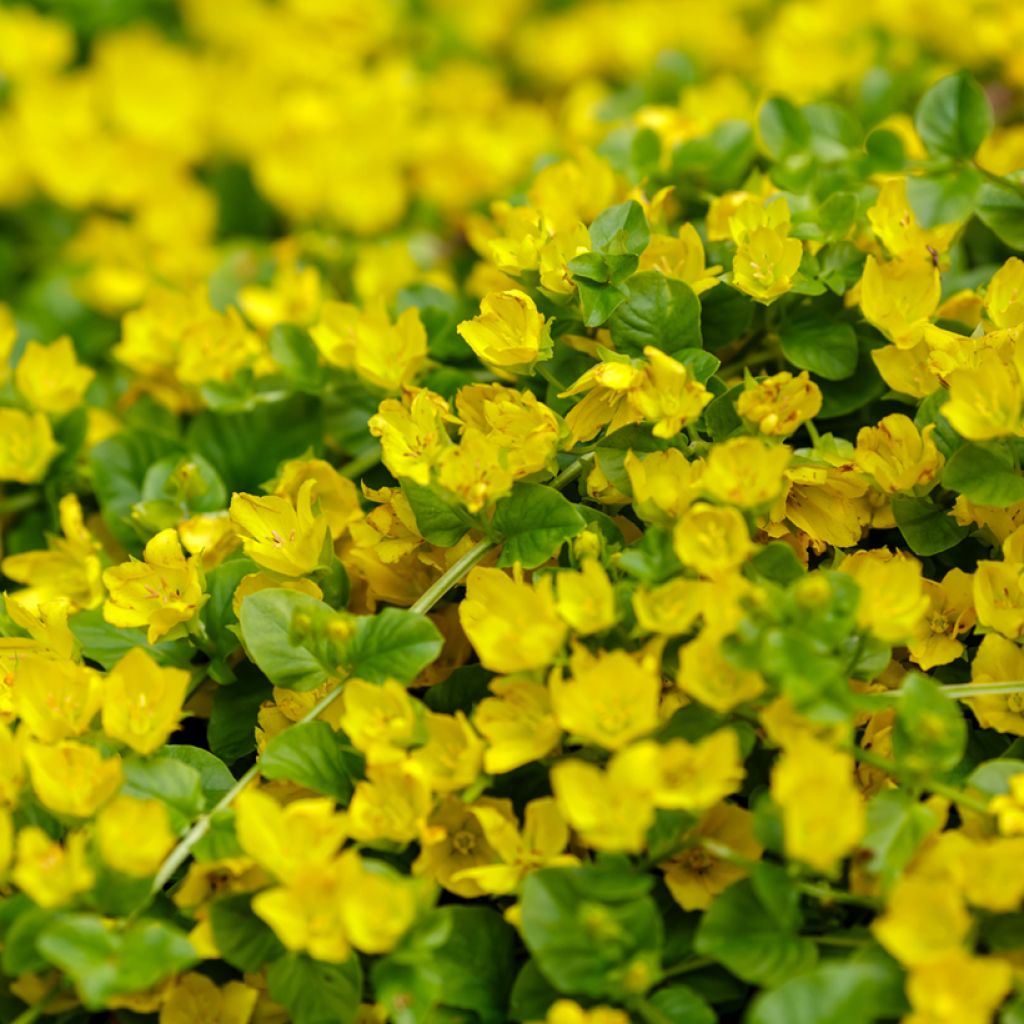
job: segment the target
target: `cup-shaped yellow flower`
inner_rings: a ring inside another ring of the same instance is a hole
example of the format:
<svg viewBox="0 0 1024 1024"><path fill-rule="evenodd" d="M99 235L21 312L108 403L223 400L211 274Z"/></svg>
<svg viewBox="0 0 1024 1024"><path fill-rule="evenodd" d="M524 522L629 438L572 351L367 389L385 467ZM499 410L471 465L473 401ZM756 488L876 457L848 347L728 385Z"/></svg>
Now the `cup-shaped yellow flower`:
<svg viewBox="0 0 1024 1024"><path fill-rule="evenodd" d="M866 261L860 284L860 305L865 318L900 348L910 349L920 341L931 316L938 306L941 293L940 271L932 263L914 260L896 260L880 263L870 254Z"/></svg>
<svg viewBox="0 0 1024 1024"><path fill-rule="evenodd" d="M431 468L437 464L453 442L447 432L446 423L453 420L446 399L427 389L409 389L404 394L402 400L386 399L381 402L377 413L368 421L369 432L381 440L382 462L396 478L409 478L425 487L430 481Z"/></svg>
<svg viewBox="0 0 1024 1024"><path fill-rule="evenodd" d="M477 734L462 711L456 711L454 715L428 713L426 718L427 742L413 751L409 760L417 768L432 791L439 793L465 789L479 778L485 744Z"/></svg>
<svg viewBox="0 0 1024 1024"><path fill-rule="evenodd" d="M693 744L681 739L673 739L659 747L659 779L654 794L655 805L660 808L702 812L738 790L745 774L737 736L734 730L726 728L712 733Z"/></svg>
<svg viewBox="0 0 1024 1024"><path fill-rule="evenodd" d="M784 472L790 460L790 449L783 445L774 445L756 438L739 437L717 444L711 449L701 483L705 491L717 500L745 508L754 508L774 499L783 488Z"/></svg>
<svg viewBox="0 0 1024 1024"><path fill-rule="evenodd" d="M614 625L617 619L615 596L611 582L601 563L595 558L587 558L582 561L580 571L560 571L556 578L556 605L559 613L577 635L583 636L604 631Z"/></svg>
<svg viewBox="0 0 1024 1024"><path fill-rule="evenodd" d="M404 758L406 749L418 737L418 703L412 700L405 686L393 680L387 680L381 684L369 683L353 677L346 682L342 699L344 711L341 720L341 727L352 743L366 758L368 764L396 763Z"/></svg>
<svg viewBox="0 0 1024 1024"><path fill-rule="evenodd" d="M287 498L275 495L261 497L239 492L231 496L230 515L247 555L262 567L289 577L302 576L312 572L320 565L328 529L327 519L322 513L313 511L312 503L316 480L308 479L300 487L294 503Z"/></svg>
<svg viewBox="0 0 1024 1024"><path fill-rule="evenodd" d="M698 502L689 509L677 523L673 532L674 549L681 562L705 577L712 578L730 574L742 564L753 550L746 521L740 511L728 506L717 506L704 502Z"/></svg>
<svg viewBox="0 0 1024 1024"><path fill-rule="evenodd" d="M945 460L930 437L936 428L931 424L921 432L910 418L902 414L891 414L881 419L876 427L862 427L857 436L855 460L858 469L871 476L882 490L890 494L911 491L917 487L926 487L935 481Z"/></svg>
<svg viewBox="0 0 1024 1024"><path fill-rule="evenodd" d="M200 1020L207 1024L249 1024L260 995L258 989L238 981L228 981L222 988L209 978L197 972L189 972L176 978L160 1009L159 1024L195 1024Z"/></svg>
<svg viewBox="0 0 1024 1024"><path fill-rule="evenodd" d="M974 358L973 365L956 369L948 375L949 399L941 408L942 413L957 432L969 440L982 441L1019 433L1024 417L1024 389L1017 367L996 349L982 349Z"/></svg>
<svg viewBox="0 0 1024 1024"><path fill-rule="evenodd" d="M561 648L567 629L557 612L550 578L546 577L532 584L515 580L502 570L476 566L467 578L466 596L459 608L461 624L484 666L496 672L515 672L546 667Z"/></svg>
<svg viewBox="0 0 1024 1024"><path fill-rule="evenodd" d="M104 618L110 624L122 628L147 627L147 642L153 643L194 618L204 600L198 555L186 558L176 531L170 527L158 533L145 545L143 561L134 559L106 570L102 576L109 595L103 607Z"/></svg>
<svg viewBox="0 0 1024 1024"><path fill-rule="evenodd" d="M41 829L35 826L27 826L19 831L17 837L17 855L12 874L13 882L40 907L51 909L67 905L77 894L91 889L96 879L88 863L86 851L87 840L84 832L73 832L66 837L64 845L52 839Z"/></svg>
<svg viewBox="0 0 1024 1024"><path fill-rule="evenodd" d="M629 393L629 401L645 420L654 424L652 432L656 437L673 438L684 426L697 420L713 395L694 377L688 368L657 348L648 345L643 351L647 361L642 382L637 388Z"/></svg>
<svg viewBox="0 0 1024 1024"><path fill-rule="evenodd" d="M1024 261L1017 257L1010 257L993 276L989 282L985 295L985 308L993 324L999 328L1015 328L1024 322Z"/></svg>
<svg viewBox="0 0 1024 1024"><path fill-rule="evenodd" d="M139 754L148 755L157 750L178 727L190 677L186 670L159 666L143 648L134 648L123 657L108 674L103 698L102 721L103 730L111 738L124 743Z"/></svg>
<svg viewBox="0 0 1024 1024"><path fill-rule="evenodd" d="M786 232L766 227L757 227L750 232L739 246L733 260L733 283L735 287L761 302L767 305L792 288L792 280L798 269L803 255L802 243L797 239L787 237Z"/></svg>
<svg viewBox="0 0 1024 1024"><path fill-rule="evenodd" d="M170 826L167 808L160 800L140 799L121 794L101 810L96 820L96 833L100 854L105 864L117 871L132 877L145 878L154 875L173 846L175 838Z"/></svg>
<svg viewBox="0 0 1024 1024"><path fill-rule="evenodd" d="M858 624L883 641L894 644L903 643L919 634L930 605L929 597L924 589L920 562L901 552L894 555L884 549L857 552L842 561L840 570L853 576L859 586Z"/></svg>
<svg viewBox="0 0 1024 1024"><path fill-rule="evenodd" d="M78 407L96 372L77 361L74 345L70 337L64 336L46 346L34 340L28 343L15 369L15 385L22 396L34 410L57 415L65 414Z"/></svg>
<svg viewBox="0 0 1024 1024"><path fill-rule="evenodd" d="M473 722L487 743L482 764L489 774L501 774L543 757L554 749L563 733L554 717L547 687L527 677L509 676L493 680L489 685L493 696L485 698L475 708Z"/></svg>
<svg viewBox="0 0 1024 1024"><path fill-rule="evenodd" d="M517 289L489 293L481 302L481 312L473 319L459 324L457 330L459 334L482 361L494 368L513 373L528 373L535 363L551 357L552 343L547 323L530 296Z"/></svg>
<svg viewBox="0 0 1024 1024"><path fill-rule="evenodd" d="M624 463L633 491L634 507L644 520L666 524L678 518L701 494L701 479L706 465L701 459L689 460L679 449L671 448L663 452L653 452L640 457L631 450L627 452Z"/></svg>
<svg viewBox="0 0 1024 1024"><path fill-rule="evenodd" d="M9 481L26 484L37 482L42 479L50 463L59 450L48 419L43 413L29 414L21 410L12 408L0 408L0 481Z"/></svg>
<svg viewBox="0 0 1024 1024"><path fill-rule="evenodd" d="M88 730L101 702L101 686L99 674L95 670L69 660L29 657L20 662L16 673L15 702L18 716L27 730L36 738L49 743L83 734Z"/></svg>
<svg viewBox="0 0 1024 1024"><path fill-rule="evenodd" d="M122 766L120 756L104 758L97 748L73 741L67 740L51 745L31 742L26 745L24 754L34 792L43 805L56 814L79 818L89 818L114 795L122 780Z"/></svg>
<svg viewBox="0 0 1024 1024"><path fill-rule="evenodd" d="M382 862L362 858L355 849L349 849L342 854L337 864L340 881L340 916L345 933L352 946L361 952L372 955L386 953L393 949L413 923L417 912L417 883L400 876Z"/></svg>
<svg viewBox="0 0 1024 1024"><path fill-rule="evenodd" d="M1024 652L1019 645L999 635L992 633L984 637L971 667L971 683L1006 682L1020 680L1024 675ZM982 727L1018 736L1024 736L1024 697L1020 694L990 694L966 700ZM1001 565L1004 563L980 563L992 565Z"/></svg>
<svg viewBox="0 0 1024 1024"><path fill-rule="evenodd" d="M750 386L740 394L737 403L737 411L743 418L756 425L761 434L776 436L787 436L819 412L822 404L822 393L817 384L810 380L809 374L805 371L794 377L790 372L782 372L765 378Z"/></svg>

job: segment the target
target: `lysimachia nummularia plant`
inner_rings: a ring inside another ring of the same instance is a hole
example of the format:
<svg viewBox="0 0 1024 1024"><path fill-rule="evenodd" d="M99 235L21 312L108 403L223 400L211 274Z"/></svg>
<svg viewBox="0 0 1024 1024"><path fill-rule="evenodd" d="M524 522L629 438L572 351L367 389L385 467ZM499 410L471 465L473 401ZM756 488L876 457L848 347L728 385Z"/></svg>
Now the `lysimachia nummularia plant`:
<svg viewBox="0 0 1024 1024"><path fill-rule="evenodd" d="M22 0L0 6L0 1022L155 1024L1022 1024L1024 1009L1024 23L1019 0L890 0L886 3L650 0L418 0Z"/></svg>

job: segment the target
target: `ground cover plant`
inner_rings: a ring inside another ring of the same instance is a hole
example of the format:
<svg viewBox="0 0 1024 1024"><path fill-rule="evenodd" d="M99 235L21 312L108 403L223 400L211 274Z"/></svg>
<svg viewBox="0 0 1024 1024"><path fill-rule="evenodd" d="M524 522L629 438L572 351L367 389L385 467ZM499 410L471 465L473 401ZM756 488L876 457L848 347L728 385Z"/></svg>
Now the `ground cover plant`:
<svg viewBox="0 0 1024 1024"><path fill-rule="evenodd" d="M0 1021L187 1024L503 1024L714 1024L1020 1024L1024 1019L1024 245L1024 11L1017 2L585 2L413 0L43 0L0 7Z"/></svg>

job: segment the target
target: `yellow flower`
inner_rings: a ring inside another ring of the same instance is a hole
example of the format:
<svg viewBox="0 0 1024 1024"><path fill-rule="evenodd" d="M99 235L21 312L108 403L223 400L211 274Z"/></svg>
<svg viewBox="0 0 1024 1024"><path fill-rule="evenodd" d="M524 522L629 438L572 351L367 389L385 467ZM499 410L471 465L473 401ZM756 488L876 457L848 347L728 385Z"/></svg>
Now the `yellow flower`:
<svg viewBox="0 0 1024 1024"><path fill-rule="evenodd" d="M548 1009L544 1022L536 1022L536 1024L629 1024L630 1018L626 1012L609 1006L599 1005L585 1009L572 1000L562 998L555 1001Z"/></svg>
<svg viewBox="0 0 1024 1024"><path fill-rule="evenodd" d="M860 284L860 306L865 318L901 349L910 349L921 340L926 326L939 303L941 288L939 271L930 261L898 260L880 263L870 254L866 261Z"/></svg>
<svg viewBox="0 0 1024 1024"><path fill-rule="evenodd" d="M787 436L820 411L822 400L822 394L817 384L810 380L809 374L805 371L794 377L790 372L782 372L762 379L745 389L739 396L737 403L737 411L743 418L756 425L762 434L773 436Z"/></svg>
<svg viewBox="0 0 1024 1024"><path fill-rule="evenodd" d="M197 386L214 381L227 382L244 368L253 364L264 351L263 342L246 324L237 308L230 306L222 313L208 306L187 324L180 337L180 345L175 369L178 380L184 385Z"/></svg>
<svg viewBox="0 0 1024 1024"><path fill-rule="evenodd" d="M149 877L155 874L174 845L175 837L171 830L166 806L158 800L140 799L122 795L117 797L101 810L96 820L96 833L100 854L104 862L115 870L134 877Z"/></svg>
<svg viewBox="0 0 1024 1024"><path fill-rule="evenodd" d="M30 635L41 653L45 652L58 659L75 659L78 654L78 646L73 633L68 624L69 606L65 598L58 597L36 604L31 602L32 594L25 599L25 591L19 591L12 595L4 594L4 605L10 618Z"/></svg>
<svg viewBox="0 0 1024 1024"><path fill-rule="evenodd" d="M311 499L319 504L320 511L326 520L332 536L336 540L345 534L352 523L357 522L363 517L358 489L354 482L344 477L324 459L291 459L282 465L273 492L295 504L303 486L308 479L315 481Z"/></svg>
<svg viewBox="0 0 1024 1024"><path fill-rule="evenodd" d="M513 289L508 291L492 292L483 298L480 305L481 312L471 320L460 323L457 329L459 334L482 361L493 368L506 372L519 373L529 372L537 361L551 358L552 344L547 323L531 298L521 290Z"/></svg>
<svg viewBox="0 0 1024 1024"><path fill-rule="evenodd" d="M822 872L831 873L839 860L855 850L864 833L866 822L865 802L854 782L854 758L807 734L800 734L793 737L772 769L771 778L771 796L782 811L786 854Z"/></svg>
<svg viewBox="0 0 1024 1024"><path fill-rule="evenodd" d="M29 658L24 660L18 670L15 691L15 703L18 716L32 736L47 743L80 735L88 730L101 702L101 683L99 674L94 670L67 660Z"/></svg>
<svg viewBox="0 0 1024 1024"><path fill-rule="evenodd" d="M706 628L702 635L681 648L677 685L687 695L718 712L725 713L737 706L760 695L765 689L764 681L758 672L739 668L731 664L720 651L720 630Z"/></svg>
<svg viewBox="0 0 1024 1024"><path fill-rule="evenodd" d="M481 827L488 843L500 857L500 863L464 869L454 880L473 880L487 894L508 895L516 892L522 879L532 871L545 866L560 866L577 863L576 858L565 853L569 838L569 829L553 798L545 797L528 802L525 809L523 831L519 832L515 822L493 807L477 804L471 808Z"/></svg>
<svg viewBox="0 0 1024 1024"><path fill-rule="evenodd" d="M1016 644L996 634L988 634L982 641L971 667L971 683L1014 682L1024 680L1024 651ZM969 705L983 728L989 728L1014 735L1024 736L1024 693L986 695L967 699L965 703ZM1000 565L1004 563L988 563L994 565Z"/></svg>
<svg viewBox="0 0 1024 1024"><path fill-rule="evenodd" d="M997 817L998 827L1000 834L1010 836L1024 836L1024 774L1015 774L1008 779L1009 793L994 795L989 802L989 811Z"/></svg>
<svg viewBox="0 0 1024 1024"><path fill-rule="evenodd" d="M974 574L973 597L979 623L1009 638L1016 639L1024 635L1024 566L1014 562L979 561Z"/></svg>
<svg viewBox="0 0 1024 1024"><path fill-rule="evenodd" d="M24 779L24 767L21 742L15 738L7 724L0 720L0 806L14 806L17 802Z"/></svg>
<svg viewBox="0 0 1024 1024"><path fill-rule="evenodd" d="M418 838L424 820L430 812L432 800L429 787L420 768L406 762L396 764L368 766L366 780L358 782L348 810L348 825L350 834L354 839L365 842L388 841L405 844Z"/></svg>
<svg viewBox="0 0 1024 1024"><path fill-rule="evenodd" d="M483 895L485 891L479 883L465 874L466 870L500 863L500 856L491 845L475 812L484 807L504 818L512 827L516 827L516 820L510 800L484 797L468 805L453 795L447 795L430 816L421 838L421 851L412 868L414 875L426 875L450 892L465 898L473 898Z"/></svg>
<svg viewBox="0 0 1024 1024"><path fill-rule="evenodd" d="M339 860L340 917L345 933L353 946L361 952L372 955L386 953L393 949L413 923L417 912L416 888L409 879L397 876L381 862L361 858L356 850L345 850Z"/></svg>
<svg viewBox="0 0 1024 1024"><path fill-rule="evenodd" d="M961 946L971 928L972 920L964 904L963 897L949 881L911 875L905 875L897 880L889 894L885 913L875 919L871 926L874 935L885 949L905 966L912 967L939 962L961 951Z"/></svg>
<svg viewBox="0 0 1024 1024"><path fill-rule="evenodd" d="M657 270L667 277L678 279L688 283L697 295L718 284L716 275L721 272L721 266L706 267L704 246L693 224L687 223L681 226L676 237L664 234L652 234L649 244L640 257L639 270Z"/></svg>
<svg viewBox="0 0 1024 1024"><path fill-rule="evenodd" d="M970 440L980 441L1017 434L1021 430L1024 395L1019 372L1014 364L1007 361L996 349L986 348L977 353L972 365L955 369L948 375L949 399L941 408L941 412L958 433Z"/></svg>
<svg viewBox="0 0 1024 1024"><path fill-rule="evenodd" d="M972 905L994 913L1010 913L1018 910L1024 895L1024 878L1020 870L1021 859L1024 854L1024 838L996 838L973 841L964 857L962 889L967 901Z"/></svg>
<svg viewBox="0 0 1024 1024"><path fill-rule="evenodd" d="M907 177L888 177L881 185L878 198L875 203L867 212L868 219L875 235L885 246L890 255L898 259L917 260L930 265L937 256L946 252L960 225L956 223L938 225L927 230L920 228L907 196Z"/></svg>
<svg viewBox="0 0 1024 1024"><path fill-rule="evenodd" d="M388 680L379 685L353 678L346 681L342 698L344 710L341 720L341 727L352 743L366 758L368 764L394 763L403 759L405 749L415 741L418 729L417 706L403 685L393 680Z"/></svg>
<svg viewBox="0 0 1024 1024"><path fill-rule="evenodd" d="M938 665L948 664L963 653L964 645L958 636L971 630L976 622L973 600L973 577L959 569L951 569L939 583L929 580L922 580L930 605L922 635L910 641L908 646L911 659L926 671Z"/></svg>
<svg viewBox="0 0 1024 1024"><path fill-rule="evenodd" d="M631 395L645 383L646 376L644 370L627 361L612 360L598 363L583 373L572 386L558 396L564 398L584 394L583 398L570 409L564 418L573 444L590 440L605 426L610 434L623 427L643 420L643 414L635 403L630 401Z"/></svg>
<svg viewBox="0 0 1024 1024"><path fill-rule="evenodd" d="M29 341L15 369L15 385L22 396L33 410L59 415L69 413L80 405L84 395L96 374L92 369L78 363L72 339L66 335L47 345L34 341Z"/></svg>
<svg viewBox="0 0 1024 1024"><path fill-rule="evenodd" d="M659 808L700 812L707 810L725 797L737 791L745 774L736 733L731 729L725 728L710 734L693 744L681 739L673 739L660 746L658 767L659 777L654 794L655 805Z"/></svg>
<svg viewBox="0 0 1024 1024"><path fill-rule="evenodd" d="M24 755L36 796L45 807L57 814L80 818L89 818L112 797L122 783L122 766L120 756L106 758L94 747L68 740L49 745L32 742L26 745Z"/></svg>
<svg viewBox="0 0 1024 1024"><path fill-rule="evenodd" d="M109 595L103 607L104 618L109 624L122 628L147 626L147 641L152 644L178 627L192 621L205 599L197 555L186 558L175 530L170 528L157 533L145 546L143 561L133 560L103 571L103 581Z"/></svg>
<svg viewBox="0 0 1024 1024"><path fill-rule="evenodd" d="M633 593L632 604L638 623L643 630L667 636L681 635L689 632L707 604L712 599L713 585L706 582L679 577L653 588L638 587Z"/></svg>
<svg viewBox="0 0 1024 1024"><path fill-rule="evenodd" d="M308 479L300 485L295 501L275 495L260 497L243 493L233 494L230 506L230 516L247 555L263 568L291 577L307 575L319 566L328 534L328 521L322 513L312 511L313 493L317 486L316 479Z"/></svg>
<svg viewBox="0 0 1024 1024"><path fill-rule="evenodd" d="M501 774L544 757L554 749L561 738L562 732L554 716L547 687L526 677L509 676L492 680L489 687L494 696L483 699L474 710L473 722L487 744L483 757L483 768L490 774Z"/></svg>
<svg viewBox="0 0 1024 1024"><path fill-rule="evenodd" d="M732 573L745 561L753 549L747 524L741 512L730 506L716 506L701 501L689 508L678 521L673 531L673 547L681 562L705 577L714 578Z"/></svg>
<svg viewBox="0 0 1024 1024"><path fill-rule="evenodd" d="M989 318L996 327L1006 329L1014 328L1024 323L1024 261L1017 257L1010 257L991 278L985 293L985 307Z"/></svg>
<svg viewBox="0 0 1024 1024"><path fill-rule="evenodd" d="M655 423L652 432L655 437L671 438L678 434L682 427L697 420L712 396L705 386L695 379L688 368L657 348L648 346L643 349L646 360L643 379L629 394L629 401L645 421Z"/></svg>
<svg viewBox="0 0 1024 1024"><path fill-rule="evenodd" d="M701 482L702 488L717 500L745 508L754 508L774 499L783 487L783 474L789 462L790 450L783 445L773 445L755 438L734 438L714 446L710 452Z"/></svg>
<svg viewBox="0 0 1024 1024"><path fill-rule="evenodd" d="M247 319L261 331L268 331L277 324L286 323L306 326L314 321L321 303L322 285L321 276L317 267L300 263L289 248L282 246L271 285L247 284L238 290L238 303Z"/></svg>
<svg viewBox="0 0 1024 1024"><path fill-rule="evenodd" d="M550 774L552 788L561 814L588 847L609 852L638 853L643 849L648 828L653 824L655 815L653 793L659 782L659 746L652 741L643 741L616 753L604 770L590 763L573 759L561 761L552 767Z"/></svg>
<svg viewBox="0 0 1024 1024"><path fill-rule="evenodd" d="M205 1024L248 1024L259 996L257 989L238 981L228 981L223 987L219 987L206 976L195 972L189 972L176 978L174 984L160 1009L159 1024L197 1024L201 1021Z"/></svg>
<svg viewBox="0 0 1024 1024"><path fill-rule="evenodd" d="M583 647L576 647L571 656L572 679L563 681L561 669L554 669L550 679L551 702L558 722L565 731L610 750L619 750L634 740L652 732L658 724L658 704L661 688L660 676L646 660L621 650L591 654Z"/></svg>
<svg viewBox="0 0 1024 1024"><path fill-rule="evenodd" d="M48 909L65 906L71 902L76 894L88 891L94 884L95 876L88 863L86 851L86 835L82 832L72 832L66 837L64 845L51 839L42 829L29 824L18 832L16 860L11 879L39 906Z"/></svg>
<svg viewBox="0 0 1024 1024"><path fill-rule="evenodd" d="M6 881L14 852L15 831L10 809L0 807L0 879Z"/></svg>
<svg viewBox="0 0 1024 1024"><path fill-rule="evenodd" d="M453 444L444 423L452 419L447 400L425 388L404 392L402 401L387 399L381 402L378 411L369 421L369 432L381 440L382 462L396 478L408 478L423 486L430 483L431 469L439 463L443 455Z"/></svg>
<svg viewBox="0 0 1024 1024"><path fill-rule="evenodd" d="M577 635L585 636L612 628L616 621L615 595L610 580L602 565L594 558L584 558L579 572L567 571L557 573L555 585L557 611Z"/></svg>
<svg viewBox="0 0 1024 1024"><path fill-rule="evenodd" d="M788 237L786 231L764 227L757 227L752 230L738 246L733 259L733 285L741 291L762 302L768 304L791 289L793 277L799 268L803 253L803 247L800 240Z"/></svg>
<svg viewBox="0 0 1024 1024"><path fill-rule="evenodd" d="M470 513L475 513L508 494L512 488L513 476L508 468L504 452L476 428L468 427L463 430L458 444L445 448L438 461L438 483L456 497Z"/></svg>
<svg viewBox="0 0 1024 1024"><path fill-rule="evenodd" d="M0 481L11 481L26 484L38 482L43 478L50 463L60 449L53 436L49 421L43 413L37 412L31 415L18 409L0 407Z"/></svg>
<svg viewBox="0 0 1024 1024"><path fill-rule="evenodd" d="M936 480L945 460L931 439L935 425L929 425L920 433L911 418L901 414L892 414L881 419L876 427L862 427L857 436L855 460L858 469L871 476L883 491L890 493L910 491L917 487L926 487Z"/></svg>
<svg viewBox="0 0 1024 1024"><path fill-rule="evenodd" d="M688 845L684 850L660 865L666 886L677 904L685 911L703 910L710 906L714 897L745 876L747 870L722 856L732 854L748 860L758 860L764 850L755 835L752 812L725 802L716 805L705 813L697 827L687 834Z"/></svg>
<svg viewBox="0 0 1024 1024"><path fill-rule="evenodd" d="M858 610L858 624L884 642L895 644L905 642L919 633L930 605L929 598L924 589L920 563L911 556L899 552L894 555L886 549L874 549L870 551L858 551L843 560L839 567L841 571L850 575L856 580L860 591Z"/></svg>
<svg viewBox="0 0 1024 1024"><path fill-rule="evenodd" d="M913 1012L903 1018L904 1024L990 1024L999 1006L1012 989L1013 973L1011 964L1006 960L995 957L978 957L957 949L942 959L916 966L910 973L905 986Z"/></svg>
<svg viewBox="0 0 1024 1024"><path fill-rule="evenodd" d="M654 522L665 523L673 521L681 515L701 493L702 478L705 465L701 459L689 460L680 450L673 448L666 451L645 454L642 459L631 450L627 453L623 464L632 486L634 507L643 519Z"/></svg>
<svg viewBox="0 0 1024 1024"><path fill-rule="evenodd" d="M104 593L101 577L100 545L84 525L81 505L76 494L67 494L59 500L59 515L63 537L48 536L46 551L30 551L8 556L0 564L0 571L12 580L27 585L17 595L18 602L28 606L35 606L59 598L66 600L70 611L95 608L102 602Z"/></svg>
<svg viewBox="0 0 1024 1024"><path fill-rule="evenodd" d="M179 726L190 677L187 670L159 666L143 648L134 648L121 658L107 676L103 702L102 721L104 732L113 739L121 741L140 754L148 755L159 749Z"/></svg>
<svg viewBox="0 0 1024 1024"><path fill-rule="evenodd" d="M287 882L302 875L308 869L322 867L330 863L344 841L346 834L345 816L336 813L333 799L325 797L300 799L283 806L270 796L258 789L250 788L241 793L235 803L235 829L241 847L259 865L280 880Z"/></svg>
<svg viewBox="0 0 1024 1024"><path fill-rule="evenodd" d="M500 569L475 567L467 578L466 595L459 608L460 623L486 669L502 673L517 672L546 667L562 647L566 631L565 623L558 617L550 577L545 577L531 584L517 581Z"/></svg>
<svg viewBox="0 0 1024 1024"><path fill-rule="evenodd" d="M426 717L427 740L424 745L415 749L410 756L410 761L419 771L429 787L435 792L447 792L464 789L476 781L480 773L485 745L470 724L464 712L456 711L454 715L428 713Z"/></svg>
<svg viewBox="0 0 1024 1024"><path fill-rule="evenodd" d="M192 861L184 879L172 895L176 906L184 908L197 908L217 896L235 893L247 893L263 888L271 881L267 874L248 857L238 856L203 861Z"/></svg>

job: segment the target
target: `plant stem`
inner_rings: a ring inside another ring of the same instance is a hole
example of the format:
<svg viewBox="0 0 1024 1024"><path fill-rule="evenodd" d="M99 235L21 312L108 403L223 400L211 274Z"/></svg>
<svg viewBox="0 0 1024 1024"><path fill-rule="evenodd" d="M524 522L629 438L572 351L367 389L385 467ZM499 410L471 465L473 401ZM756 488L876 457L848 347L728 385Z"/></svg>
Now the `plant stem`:
<svg viewBox="0 0 1024 1024"><path fill-rule="evenodd" d="M56 985L46 993L38 1000L23 1011L12 1021L12 1024L32 1024L43 1014L58 992L58 986Z"/></svg>
<svg viewBox="0 0 1024 1024"><path fill-rule="evenodd" d="M556 388L559 394L567 390L566 385L560 381L543 363L537 363L534 368L538 375L542 377L547 383Z"/></svg>
<svg viewBox="0 0 1024 1024"><path fill-rule="evenodd" d="M365 472L374 467L381 461L381 450L377 447L353 459L339 469L341 475L349 479L358 480Z"/></svg>
<svg viewBox="0 0 1024 1024"><path fill-rule="evenodd" d="M715 961L708 957L697 957L690 960L682 962L671 967L665 969L662 974L662 981L678 976L696 971L715 964Z"/></svg>
<svg viewBox="0 0 1024 1024"><path fill-rule="evenodd" d="M861 896L836 888L825 883L813 882L797 882L796 887L800 892L813 897L824 903L833 903L864 907L874 908L878 907L878 901L870 897ZM815 941L819 941L816 937Z"/></svg>
<svg viewBox="0 0 1024 1024"><path fill-rule="evenodd" d="M424 614L435 606L438 601L442 599L447 592L460 582L462 578L496 546L496 542L487 537L480 541L455 563L410 606L410 611L420 614Z"/></svg>

